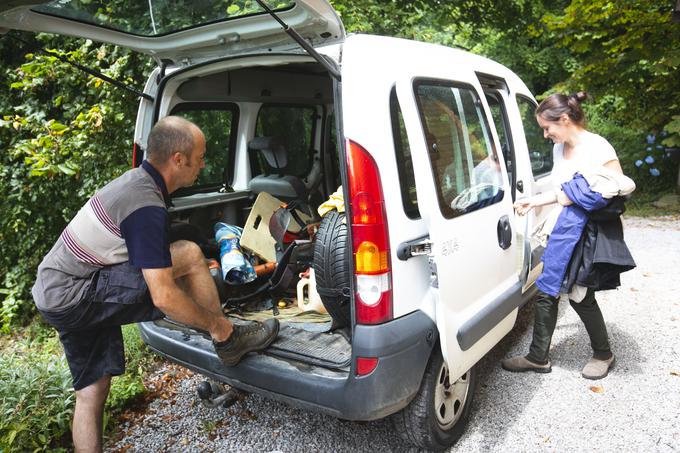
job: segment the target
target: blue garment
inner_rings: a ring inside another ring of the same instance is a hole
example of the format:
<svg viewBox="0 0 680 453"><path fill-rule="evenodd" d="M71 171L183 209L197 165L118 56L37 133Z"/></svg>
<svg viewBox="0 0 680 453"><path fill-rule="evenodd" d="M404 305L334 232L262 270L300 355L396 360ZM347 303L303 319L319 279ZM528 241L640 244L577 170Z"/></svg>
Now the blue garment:
<svg viewBox="0 0 680 453"><path fill-rule="evenodd" d="M610 200L603 198L601 194L592 191L584 177L577 172L572 179L562 184L562 189L568 197L574 204L563 208L550 235L545 251L542 258L543 264L543 270L536 282L537 287L542 291L554 297L558 295L574 249L580 238L588 218L587 213L593 211L604 208Z"/></svg>

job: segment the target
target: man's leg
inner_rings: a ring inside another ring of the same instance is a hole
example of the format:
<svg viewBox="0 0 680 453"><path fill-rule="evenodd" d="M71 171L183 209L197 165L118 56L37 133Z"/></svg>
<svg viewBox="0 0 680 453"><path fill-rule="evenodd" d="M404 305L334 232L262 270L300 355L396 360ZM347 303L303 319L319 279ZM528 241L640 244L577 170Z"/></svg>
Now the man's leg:
<svg viewBox="0 0 680 453"><path fill-rule="evenodd" d="M193 242L182 240L171 243L170 250L173 266L173 276L179 285L195 302L216 315L223 316L218 294L217 289L211 276L203 254L199 246Z"/></svg>
<svg viewBox="0 0 680 453"><path fill-rule="evenodd" d="M105 375L94 383L82 389L76 391L76 399L72 430L74 446L76 452L81 453L102 452L102 429L104 405L109 392L111 381L111 376Z"/></svg>

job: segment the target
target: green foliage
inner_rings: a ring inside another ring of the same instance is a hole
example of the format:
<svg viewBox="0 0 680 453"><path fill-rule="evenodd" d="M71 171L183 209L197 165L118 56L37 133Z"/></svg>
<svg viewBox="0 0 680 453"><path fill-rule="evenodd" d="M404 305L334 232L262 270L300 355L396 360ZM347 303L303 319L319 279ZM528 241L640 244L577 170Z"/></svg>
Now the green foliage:
<svg viewBox="0 0 680 453"><path fill-rule="evenodd" d="M139 331L136 325L126 325L122 327L125 348L126 364L126 373L120 376L113 378L110 395L107 401L106 409L111 415L119 412L126 407L126 405L143 394L145 390L143 379L146 372L153 368L160 359L149 351L141 338Z"/></svg>
<svg viewBox="0 0 680 453"><path fill-rule="evenodd" d="M16 338L6 345L0 356L0 451L9 453L15 451L66 451L65 447L70 445L70 428L75 400L70 373L56 331L39 322L35 322L26 327L20 339ZM159 358L147 350L135 325L125 325L123 331L127 372L123 375L113 378L104 418L108 420L145 391L143 376L157 364Z"/></svg>
<svg viewBox="0 0 680 453"><path fill-rule="evenodd" d="M133 85L141 84L143 72L148 69L147 59L113 46L97 45L89 41L66 39L43 34L36 37L27 34L28 44L19 43L6 36L0 42L0 59L5 63L0 70L0 104L0 169L0 238L4 252L0 257L0 327L6 333L12 324L26 322L34 312L30 291L38 265L66 224L88 197L107 182L128 168L138 98L96 78L89 76L58 60L53 54L58 53L86 66L98 69L111 77ZM35 51L42 47L57 47L46 55Z"/></svg>
<svg viewBox="0 0 680 453"><path fill-rule="evenodd" d="M678 74L680 67L680 26L671 22L671 2L651 2L647 0L631 0L624 2L605 0L573 0L561 14L547 14L543 20L546 32L560 46L570 52L575 62L569 79L557 85L556 89L587 89L596 95L615 94L621 97L623 102L620 108L612 112L613 117L635 127L658 131L670 123L672 116L680 114L680 78Z"/></svg>
<svg viewBox="0 0 680 453"><path fill-rule="evenodd" d="M17 451L55 451L59 444L60 439L69 433L75 396L71 386L71 376L65 360L61 354L57 338L54 336L45 343L24 340L15 344L13 348L4 351L0 357L0 450L8 452Z"/></svg>

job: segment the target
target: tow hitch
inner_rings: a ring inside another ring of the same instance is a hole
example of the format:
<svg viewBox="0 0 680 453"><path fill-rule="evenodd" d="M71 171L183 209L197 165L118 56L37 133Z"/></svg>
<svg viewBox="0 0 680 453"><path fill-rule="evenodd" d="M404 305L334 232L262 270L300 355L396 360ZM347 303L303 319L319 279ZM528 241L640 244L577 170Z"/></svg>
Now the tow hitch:
<svg viewBox="0 0 680 453"><path fill-rule="evenodd" d="M197 385L197 390L198 396L203 404L207 407L214 408L220 407L227 408L233 405L244 397L245 393L241 391L231 387L227 390L223 384L206 380Z"/></svg>

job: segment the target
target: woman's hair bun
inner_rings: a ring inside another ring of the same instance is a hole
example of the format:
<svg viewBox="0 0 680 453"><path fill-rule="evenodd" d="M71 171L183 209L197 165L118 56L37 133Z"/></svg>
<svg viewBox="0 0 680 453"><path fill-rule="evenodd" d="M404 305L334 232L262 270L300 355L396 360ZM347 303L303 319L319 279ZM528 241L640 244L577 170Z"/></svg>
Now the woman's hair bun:
<svg viewBox="0 0 680 453"><path fill-rule="evenodd" d="M574 99L580 103L582 103L588 99L589 97L588 93L583 91L579 91L575 93L574 93L569 96L570 98Z"/></svg>

